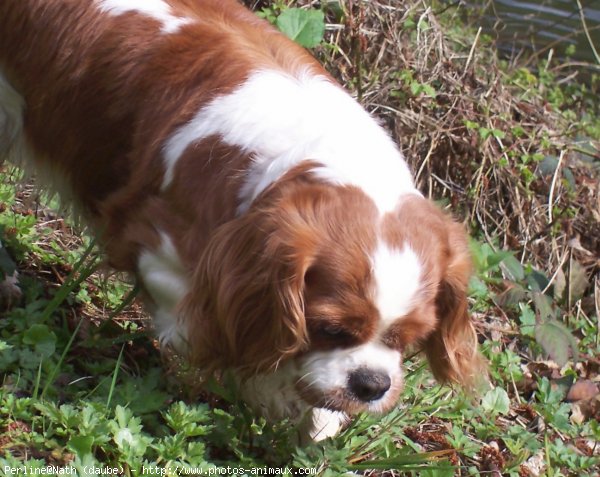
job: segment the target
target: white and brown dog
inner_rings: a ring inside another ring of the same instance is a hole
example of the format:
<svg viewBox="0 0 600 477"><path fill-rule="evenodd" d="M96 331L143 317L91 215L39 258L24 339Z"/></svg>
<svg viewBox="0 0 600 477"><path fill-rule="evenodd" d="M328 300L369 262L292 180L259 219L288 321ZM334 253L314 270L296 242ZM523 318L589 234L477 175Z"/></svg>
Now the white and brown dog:
<svg viewBox="0 0 600 477"><path fill-rule="evenodd" d="M404 159L386 132L323 69L312 56L233 0L3 0L0 6L0 152L12 160L34 168L79 209L101 237L111 266L135 274L143 287L161 345L172 347L205 372L232 370L240 379L245 400L265 417L304 420L313 439L335 434L346 415L361 411L386 412L396 404L403 385L402 350L416 342L423 347L437 379L470 384L480 368L475 331L467 311L466 291L470 268L465 231L418 193Z"/></svg>

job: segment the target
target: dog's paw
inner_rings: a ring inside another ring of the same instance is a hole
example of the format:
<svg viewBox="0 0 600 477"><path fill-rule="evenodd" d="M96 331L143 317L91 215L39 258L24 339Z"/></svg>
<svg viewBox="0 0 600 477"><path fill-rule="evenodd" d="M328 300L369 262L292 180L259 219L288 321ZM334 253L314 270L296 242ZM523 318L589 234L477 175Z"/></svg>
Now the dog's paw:
<svg viewBox="0 0 600 477"><path fill-rule="evenodd" d="M327 438L336 436L344 426L348 423L349 419L345 413L321 408L315 408L312 412L312 425L309 433L311 440L318 442Z"/></svg>

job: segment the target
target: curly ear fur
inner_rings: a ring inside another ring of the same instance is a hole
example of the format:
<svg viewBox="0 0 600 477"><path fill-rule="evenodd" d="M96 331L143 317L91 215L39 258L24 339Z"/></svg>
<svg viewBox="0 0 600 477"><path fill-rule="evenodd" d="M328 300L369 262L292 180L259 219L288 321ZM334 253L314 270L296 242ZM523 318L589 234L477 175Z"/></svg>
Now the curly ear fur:
<svg viewBox="0 0 600 477"><path fill-rule="evenodd" d="M189 333L189 350L191 363L208 372L234 368L240 373L248 375L274 367L280 361L302 349L306 341L303 295L303 277L306 266L296 243L291 244L282 224L282 217L269 209L257 208L221 226L213 236L193 277L192 290L184 300L182 315L187 321Z"/></svg>
<svg viewBox="0 0 600 477"><path fill-rule="evenodd" d="M468 389L473 389L477 382L481 377L485 367L477 349L478 345L477 336L470 316L468 312L467 293L468 282L471 274L471 264L465 230L460 225L448 220L448 260L436 298L437 327L425 342L425 351L435 377L443 382L454 382L460 384Z"/></svg>

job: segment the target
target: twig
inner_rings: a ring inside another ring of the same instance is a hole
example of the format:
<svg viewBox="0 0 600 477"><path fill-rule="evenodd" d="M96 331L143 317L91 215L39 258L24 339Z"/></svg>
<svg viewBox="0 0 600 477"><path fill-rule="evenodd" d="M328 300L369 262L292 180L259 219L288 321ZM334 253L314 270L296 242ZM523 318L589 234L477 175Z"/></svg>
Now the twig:
<svg viewBox="0 0 600 477"><path fill-rule="evenodd" d="M482 27L479 27L475 38L472 46L469 53L462 77L466 76L469 67L473 57L475 49L482 31Z"/></svg>
<svg viewBox="0 0 600 477"><path fill-rule="evenodd" d="M583 7L580 0L577 0L577 3L582 24L587 39L593 52L597 62L600 64L600 55L596 49L590 34L585 20L585 16L584 12Z"/></svg>
<svg viewBox="0 0 600 477"><path fill-rule="evenodd" d="M438 136L437 135L432 138L432 139L430 147L426 156L422 163L416 176L415 182L418 183L422 173L427 164L428 163L433 152L437 146L437 140Z"/></svg>
<svg viewBox="0 0 600 477"><path fill-rule="evenodd" d="M561 168L562 163L565 155L565 150L562 150L559 159L559 161L555 170L552 181L549 195L548 206L548 218L549 218L548 222L551 223L553 222L553 215L552 211L553 207L554 195L555 188Z"/></svg>

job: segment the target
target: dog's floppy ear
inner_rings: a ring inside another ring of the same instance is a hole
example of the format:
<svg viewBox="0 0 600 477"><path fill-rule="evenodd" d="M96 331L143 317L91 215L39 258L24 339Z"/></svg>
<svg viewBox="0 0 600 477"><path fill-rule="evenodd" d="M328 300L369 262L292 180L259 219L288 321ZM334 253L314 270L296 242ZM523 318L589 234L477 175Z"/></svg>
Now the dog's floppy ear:
<svg viewBox="0 0 600 477"><path fill-rule="evenodd" d="M196 270L191 289L184 301L181 312L188 328L189 352L192 363L201 369L210 371L234 368L240 373L248 375L274 367L280 361L300 350L306 342L303 295L305 264L299 250L284 237L285 230L276 211L256 207L237 218L220 226L213 236Z"/></svg>
<svg viewBox="0 0 600 477"><path fill-rule="evenodd" d="M485 366L477 350L478 344L476 333L470 316L468 312L467 293L468 283L472 269L466 233L461 225L453 222L447 217L448 242L447 247L447 260L436 298L437 328L425 341L425 351L434 375L438 379L443 382L452 382L460 384L468 389L473 388L484 372Z"/></svg>

